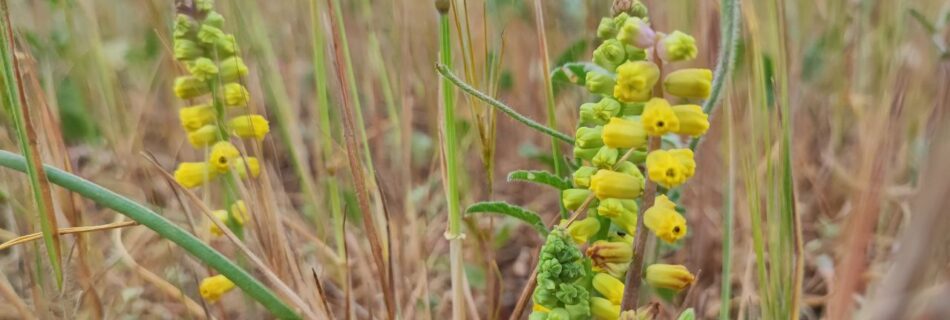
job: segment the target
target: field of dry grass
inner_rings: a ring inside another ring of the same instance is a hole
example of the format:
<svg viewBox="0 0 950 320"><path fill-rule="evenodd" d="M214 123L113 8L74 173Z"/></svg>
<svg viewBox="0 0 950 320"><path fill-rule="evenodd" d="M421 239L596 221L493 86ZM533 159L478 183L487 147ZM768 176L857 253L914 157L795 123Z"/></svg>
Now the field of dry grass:
<svg viewBox="0 0 950 320"><path fill-rule="evenodd" d="M251 94L245 113L264 115L271 129L264 140L234 139L242 153L260 159L260 175L248 180L229 174L220 185L183 189L172 176L180 162L203 160L209 150L193 148L179 122L179 109L192 104L176 97L172 87L189 66L175 59L174 28L177 14L194 8L190 0L0 0L3 64L0 150L0 213L0 319L265 319L292 315L320 319L526 319L531 310L516 312L526 286L530 288L544 237L522 221L504 215L466 214L466 208L482 201L503 201L534 211L548 225L560 216L559 193L550 187L506 178L514 170L544 170L568 176L562 157L571 157L572 146L537 132L444 80L436 69L442 46L452 47L452 73L526 117L572 136L578 124L578 106L595 98L581 86L557 82L549 93L547 73L569 62L592 59L599 19L611 13L612 0L436 0L449 6L443 25L433 0L217 0L213 8L225 18L221 31L234 35L249 72L239 80ZM679 295L642 289L640 303L659 303L658 319L674 319L689 307L701 319L950 319L950 173L945 166L950 158L950 4L941 0L722 0L643 0L654 28L687 32L695 37L699 56L677 67L715 68L722 52L724 4L739 3L735 59L710 117L710 129L696 150L696 175L676 191L690 234L672 245L650 238L644 259L686 265L697 279ZM223 272L220 265L249 276L215 302L199 295L201 279ZM211 211L224 208L242 198L252 216L242 225L228 224L223 236L212 233ZM67 171L143 206L132 208L70 188ZM34 167L11 152L48 165L49 180L27 173ZM454 109L454 122L445 123L445 106Z"/></svg>

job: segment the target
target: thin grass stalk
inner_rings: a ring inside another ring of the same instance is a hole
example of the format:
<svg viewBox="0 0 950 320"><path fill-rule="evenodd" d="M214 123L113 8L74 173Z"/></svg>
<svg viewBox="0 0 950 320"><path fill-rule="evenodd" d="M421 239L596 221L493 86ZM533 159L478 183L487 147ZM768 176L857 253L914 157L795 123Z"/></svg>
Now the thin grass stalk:
<svg viewBox="0 0 950 320"><path fill-rule="evenodd" d="M300 319L299 315L282 301L269 289L226 257L183 229L171 222L161 215L144 206L99 185L51 166L44 166L48 181L70 190L105 207L124 215L154 231L162 237L173 242L199 260L208 265L227 277L252 298L260 303L274 316L281 319ZM27 162L24 157L0 149L0 165L21 172L27 172Z"/></svg>
<svg viewBox="0 0 950 320"><path fill-rule="evenodd" d="M497 100L479 91L470 85L466 83L453 74L448 67L441 63L436 65L436 68L442 76L463 91L487 103L491 106L501 111L509 116L513 119L522 123L533 129L567 143L574 145L574 139L567 135L556 130L534 121L519 113L512 108Z"/></svg>
<svg viewBox="0 0 950 320"><path fill-rule="evenodd" d="M462 248L462 219L459 202L458 185L458 162L457 137L455 121L455 90L448 79L443 79L441 84L443 127L442 141L443 163L443 173L445 177L445 191L448 207L448 230L446 235L450 243L450 260L452 295L452 311L453 319L465 319L464 302L465 301ZM442 65L448 68L452 65L452 51L450 35L449 19L448 15L443 13L440 17L440 49L439 54Z"/></svg>
<svg viewBox="0 0 950 320"><path fill-rule="evenodd" d="M545 95L547 118L547 126L551 128L556 128L557 124L556 117L556 108L552 83L550 73L551 68L545 30L543 8L541 0L535 0L536 28L542 64L543 81L545 90ZM561 156L560 147L556 138L551 137L551 152L555 174L559 177L563 177L565 175ZM568 213L566 210L561 210L562 216Z"/></svg>
<svg viewBox="0 0 950 320"><path fill-rule="evenodd" d="M326 58L324 50L326 43L320 21L317 8L317 0L310 0L311 28L313 45L312 49L315 83L317 113L319 117L321 134L321 151L325 167L329 165L333 158L333 150L334 142L330 118L328 86L326 71ZM329 202L336 246L337 256L343 256L345 250L343 213L340 187L334 174L328 172L325 181L327 188L326 198ZM346 273L348 268L340 268L341 272Z"/></svg>
<svg viewBox="0 0 950 320"><path fill-rule="evenodd" d="M3 68L3 81L6 100L4 104L12 118L14 124L19 147L26 160L26 170L39 217L40 225L50 265L53 270L58 289L63 287L63 273L61 261L61 245L59 235L56 230L58 224L54 210L49 185L42 164L42 160L37 144L37 136L31 120L30 109L26 100L21 70L15 56L16 52L14 34L7 4L4 0L0 9L2 13L3 42L0 52Z"/></svg>
<svg viewBox="0 0 950 320"><path fill-rule="evenodd" d="M728 103L725 108L726 151L727 159L727 178L725 187L723 215L722 261L721 282L721 289L720 298L721 302L719 316L720 320L729 320L730 318L732 280L732 272L733 258L732 254L734 242L733 236L734 228L734 197L736 183L735 154L735 145L733 109Z"/></svg>
<svg viewBox="0 0 950 320"><path fill-rule="evenodd" d="M709 97L703 103L703 112L709 116L712 122L713 112L720 99L721 93L725 86L726 81L730 78L736 59L736 53L741 39L740 34L742 26L741 0L721 0L720 19L721 26L720 30L721 34L717 63L714 72L714 78L711 85L711 89ZM689 148L694 152L705 136L691 138Z"/></svg>

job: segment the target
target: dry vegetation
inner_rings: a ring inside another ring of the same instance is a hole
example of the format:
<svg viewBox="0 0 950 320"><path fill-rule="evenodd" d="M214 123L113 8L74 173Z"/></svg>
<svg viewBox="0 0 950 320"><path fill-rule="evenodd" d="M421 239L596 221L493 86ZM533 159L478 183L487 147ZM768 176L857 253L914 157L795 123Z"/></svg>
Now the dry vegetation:
<svg viewBox="0 0 950 320"><path fill-rule="evenodd" d="M223 30L235 34L250 72L244 81L252 96L251 108L271 120L271 136L246 148L263 159L261 176L240 186L254 216L244 229L243 241L210 235L204 207L216 208L214 193L180 189L168 175L178 162L205 156L190 147L176 117L185 103L173 97L172 82L185 69L172 55L171 32L176 10L171 0L104 1L98 0L0 1L9 6L20 86L35 133L36 148L44 163L66 170L146 205L235 261L307 317L446 319L452 314L447 212L440 161L439 25L433 0L252 1L218 0L215 8L227 18ZM692 306L700 319L717 318L722 305L730 306L732 319L777 319L796 313L803 319L950 319L950 218L950 174L945 167L950 155L950 57L947 52L950 6L942 0L812 1L743 1L740 49L710 131L697 153L698 172L682 191L691 233L678 248L659 245L651 257L699 270L697 280L683 296L662 302L661 320ZM0 319L42 319L257 319L270 317L264 307L236 289L216 303L206 303L197 292L200 279L217 272L150 229L72 192L52 185L50 208L58 220L63 280L59 287L43 238L19 242L0 251ZM538 33L535 1L497 0L449 0L457 7L449 13L458 75L534 120L548 119L542 56L549 55L554 68L564 60L589 60L598 20L610 11L610 0L543 0L544 30ZM546 187L504 180L515 169L550 170L550 139L457 91L459 182L462 209L477 201L502 200L536 211L548 222L559 213L557 193ZM533 270L543 238L517 219L478 215L464 219L464 313L471 319L508 319ZM646 0L654 24L691 33L702 50L691 66L714 67L720 35L718 0ZM0 168L0 241L40 232L41 213L24 173ZM592 99L581 87L565 86L556 92L556 126L562 133L575 130L578 104ZM20 153L7 99L4 95L0 149ZM346 232L335 237L329 184L338 184ZM734 217L730 260L722 257L726 217ZM347 69L337 22L343 23L354 73ZM329 108L330 127L320 124L321 109ZM538 34L546 36L548 53L539 50ZM730 284L731 296L722 297L722 282ZM321 103L320 87L327 89L329 104ZM722 274L724 263L732 264L726 279ZM340 4L342 22L331 10ZM343 128L348 116L355 127ZM319 59L327 70L314 69Z"/></svg>

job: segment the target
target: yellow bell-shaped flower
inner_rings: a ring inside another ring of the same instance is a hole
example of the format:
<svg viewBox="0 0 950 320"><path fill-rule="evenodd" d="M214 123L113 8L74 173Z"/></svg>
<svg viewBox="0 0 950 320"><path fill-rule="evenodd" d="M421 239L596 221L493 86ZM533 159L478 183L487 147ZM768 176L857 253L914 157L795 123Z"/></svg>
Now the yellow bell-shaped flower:
<svg viewBox="0 0 950 320"><path fill-rule="evenodd" d="M173 87L175 95L181 99L191 99L208 93L210 89L205 81L203 81L197 77L189 75L190 76L181 76L176 78Z"/></svg>
<svg viewBox="0 0 950 320"><path fill-rule="evenodd" d="M249 70L241 58L237 56L232 56L234 57L227 58L221 61L220 66L220 72L221 80L227 82L237 81L248 74Z"/></svg>
<svg viewBox="0 0 950 320"><path fill-rule="evenodd" d="M605 298L614 304L620 304L623 296L624 287L624 283L616 278L605 273L596 273L592 282L594 288Z"/></svg>
<svg viewBox="0 0 950 320"><path fill-rule="evenodd" d="M196 130L188 132L187 137L190 144L196 148L201 148L206 147L210 145L219 140L219 135L218 126L208 124Z"/></svg>
<svg viewBox="0 0 950 320"><path fill-rule="evenodd" d="M646 272L646 280L649 285L655 288L663 288L680 291L689 286L695 280L695 276L683 265L658 264L654 264L647 267Z"/></svg>
<svg viewBox="0 0 950 320"><path fill-rule="evenodd" d="M224 88L224 101L227 106L246 106L250 99L250 95L248 91L244 86L239 83L232 82L225 85Z"/></svg>
<svg viewBox="0 0 950 320"><path fill-rule="evenodd" d="M234 222L240 225L243 225L250 221L251 217L248 212L245 202L242 200L238 200L233 203L230 208L231 212L231 217Z"/></svg>
<svg viewBox="0 0 950 320"><path fill-rule="evenodd" d="M669 132L674 132L679 130L679 120L667 100L660 98L653 98L648 101L645 106L641 117L641 121L647 134L651 136L661 136Z"/></svg>
<svg viewBox="0 0 950 320"><path fill-rule="evenodd" d="M178 166L173 175L176 182L187 188L193 188L202 185L215 176L216 176L216 172L212 169L208 163L204 162L181 162Z"/></svg>
<svg viewBox="0 0 950 320"><path fill-rule="evenodd" d="M642 189L642 179L622 173L603 169L591 177L590 190L594 192L598 199L606 199L610 198L625 199L634 199L640 196Z"/></svg>
<svg viewBox="0 0 950 320"><path fill-rule="evenodd" d="M213 218L216 219L222 223L228 221L229 216L227 211L223 210L216 210L211 213ZM216 237L224 234L224 232L220 229L216 223L212 222L209 225L209 230L212 235Z"/></svg>
<svg viewBox="0 0 950 320"><path fill-rule="evenodd" d="M686 162L684 158L687 154L683 152L673 152L665 150L654 150L647 155L646 162L647 171L649 179L667 188L672 188L680 185L686 181L690 175L689 168L685 167Z"/></svg>
<svg viewBox="0 0 950 320"><path fill-rule="evenodd" d="M677 105L672 107L672 109L677 118L679 123L679 127L676 133L692 136L694 137L703 135L709 128L708 116L699 105L689 104L685 105Z"/></svg>
<svg viewBox="0 0 950 320"><path fill-rule="evenodd" d="M708 69L694 68L683 69L672 72L665 77L664 82L664 87L667 93L684 98L701 99L705 99L709 97L711 89L712 71Z"/></svg>
<svg viewBox="0 0 950 320"><path fill-rule="evenodd" d="M179 117L181 125L186 131L190 132L198 130L206 125L214 123L216 115L214 108L208 104L202 104L198 105L179 109Z"/></svg>
<svg viewBox="0 0 950 320"><path fill-rule="evenodd" d="M646 101L650 99L654 84L658 81L659 75L659 68L654 63L646 61L629 61L617 67L617 78L613 93L614 97L623 102L629 103Z"/></svg>
<svg viewBox="0 0 950 320"><path fill-rule="evenodd" d="M233 169L238 172L240 178L245 179L249 177L258 177L260 173L260 164L258 159L254 157L239 157L233 160Z"/></svg>
<svg viewBox="0 0 950 320"><path fill-rule="evenodd" d="M642 123L637 120L629 120L622 118L614 117L603 127L602 134L602 140L604 144L612 148L622 148L626 149L643 147L646 143L646 132Z"/></svg>
<svg viewBox="0 0 950 320"><path fill-rule="evenodd" d="M611 241L599 240L586 249L586 255L591 258L594 265L599 266L603 266L607 263L629 263L633 256L633 249L632 244L625 241Z"/></svg>
<svg viewBox="0 0 950 320"><path fill-rule="evenodd" d="M660 57L665 61L673 62L691 60L697 56L698 50L695 43L695 39L691 36L678 30L662 38L657 45L657 51Z"/></svg>
<svg viewBox="0 0 950 320"><path fill-rule="evenodd" d="M592 271L600 273L605 273L610 275L616 278L623 278L628 270L629 268L629 263L604 263L600 265L592 265Z"/></svg>
<svg viewBox="0 0 950 320"><path fill-rule="evenodd" d="M207 301L211 302L215 302L220 299L221 296L234 288L235 284L223 275L216 275L210 277L204 278L201 282L199 287L201 296Z"/></svg>
<svg viewBox="0 0 950 320"><path fill-rule="evenodd" d="M593 216L589 216L582 220L576 221L567 227L568 234L571 236L575 243L580 244L586 243L590 237L597 233L600 229L601 225L598 219ZM567 220L563 220L561 224L566 224Z"/></svg>
<svg viewBox="0 0 950 320"><path fill-rule="evenodd" d="M619 304L615 304L608 300L603 298L597 297L593 297L590 304L591 312L596 320L615 320L619 319L621 309Z"/></svg>
<svg viewBox="0 0 950 320"><path fill-rule="evenodd" d="M255 114L250 115L243 115L234 117L228 121L228 128L236 135L243 138L252 138L259 141L263 140L267 133L269 133L269 123L263 116Z"/></svg>
<svg viewBox="0 0 950 320"><path fill-rule="evenodd" d="M207 81L212 79L216 77L219 71L217 65L210 59L205 57L201 57L196 59L187 65L190 73L197 78L203 81Z"/></svg>
<svg viewBox="0 0 950 320"><path fill-rule="evenodd" d="M605 146L601 147L591 160L592 164L599 168L603 168L608 169L613 167L616 163L620 156L618 149Z"/></svg>
<svg viewBox="0 0 950 320"><path fill-rule="evenodd" d="M238 149L231 143L227 141L221 141L214 144L211 150L208 162L213 169L220 173L226 173L231 168L233 160L240 157L241 155Z"/></svg>
<svg viewBox="0 0 950 320"><path fill-rule="evenodd" d="M692 177L694 175L696 166L694 158L694 154L691 149L683 148L679 149L672 149L668 151L681 165L683 172L687 179Z"/></svg>
<svg viewBox="0 0 950 320"><path fill-rule="evenodd" d="M636 229L638 206L635 200L623 199L606 199L601 201L597 208L598 212L601 216L607 217L616 225L629 234L634 234Z"/></svg>
<svg viewBox="0 0 950 320"><path fill-rule="evenodd" d="M574 189L566 189L562 191L562 203L565 208L569 210L577 210L590 195L592 191L585 189L576 188Z"/></svg>
<svg viewBox="0 0 950 320"><path fill-rule="evenodd" d="M660 195L655 198L655 204L644 212L644 225L650 230L659 238L669 243L673 243L687 234L687 227L685 218L676 210L676 205L664 195Z"/></svg>

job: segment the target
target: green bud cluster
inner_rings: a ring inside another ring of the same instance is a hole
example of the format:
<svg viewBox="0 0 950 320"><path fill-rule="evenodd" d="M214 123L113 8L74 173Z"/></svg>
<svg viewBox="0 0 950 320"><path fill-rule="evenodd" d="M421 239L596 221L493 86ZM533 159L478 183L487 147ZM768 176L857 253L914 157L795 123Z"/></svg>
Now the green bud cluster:
<svg viewBox="0 0 950 320"><path fill-rule="evenodd" d="M556 229L549 234L541 251L538 267L537 284L533 297L536 311L532 313L529 319L538 320L568 319L573 320L587 319L591 318L589 299L590 301L590 266L586 265L583 255L563 229Z"/></svg>

